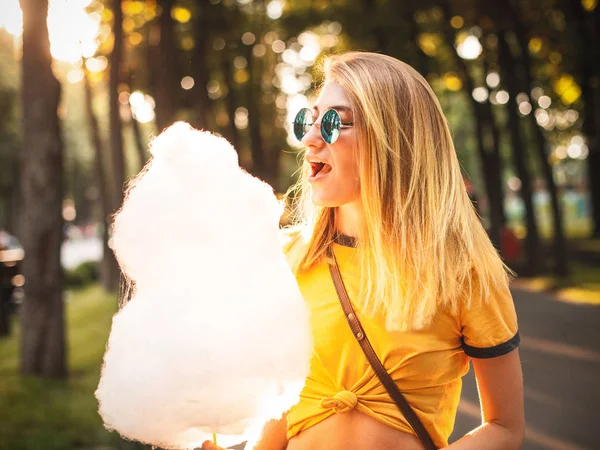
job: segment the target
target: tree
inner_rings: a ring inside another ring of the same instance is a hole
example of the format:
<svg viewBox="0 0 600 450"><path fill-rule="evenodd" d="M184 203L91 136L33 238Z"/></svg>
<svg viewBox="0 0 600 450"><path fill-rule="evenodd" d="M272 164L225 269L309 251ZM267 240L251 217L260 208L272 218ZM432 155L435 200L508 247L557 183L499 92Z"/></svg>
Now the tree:
<svg viewBox="0 0 600 450"><path fill-rule="evenodd" d="M475 83L470 73L466 62L453 50L454 34L450 26L451 11L444 4L444 33L446 40L446 44L452 47L451 54L456 67L458 75L464 86L472 107L473 119L476 125L477 149L479 155L484 176L483 178L489 203L490 225L490 238L496 247L500 249L501 231L505 224L505 217L503 205L503 193L501 177L502 169L502 163L499 150L498 135L489 103L479 103L473 98L472 93L475 88ZM486 148L485 141L491 141L491 148ZM487 135L491 139L486 139Z"/></svg>
<svg viewBox="0 0 600 450"><path fill-rule="evenodd" d="M240 138L238 130L235 124L235 115L238 103L234 80L232 67L233 61L231 54L230 44L226 43L225 47L221 51L221 68L225 85L228 87L228 92L225 99L225 103L227 114L229 119L228 128L225 135L237 151L240 152Z"/></svg>
<svg viewBox="0 0 600 450"><path fill-rule="evenodd" d="M87 115L90 135L94 152L94 161L96 184L98 188L98 197L100 213L102 218L101 222L103 226L103 257L101 265L101 277L103 285L106 290L112 290L116 289L118 274L118 269L116 260L108 244L109 240L109 230L110 222L109 215L111 211L111 200L109 186L104 165L104 152L100 130L97 118L93 108L93 93L88 70L84 66L84 76L85 104Z"/></svg>
<svg viewBox="0 0 600 450"><path fill-rule="evenodd" d="M48 10L48 0L21 0L23 15L22 97L23 109L23 158L21 182L22 196L21 236L25 257L23 265L23 273L26 279L26 294L21 313L21 370L23 374L51 377L67 377L64 321L63 288L60 258L60 251L62 239L63 153L59 119L57 113L60 97L61 88L52 71L48 31L46 22Z"/></svg>
<svg viewBox="0 0 600 450"><path fill-rule="evenodd" d="M178 60L176 50L174 25L171 13L173 5L173 0L159 0L158 3L162 10L160 15L156 20L154 32L159 36L155 51L155 56L153 59L154 85L153 90L155 95L156 105L156 121L159 133L165 128L171 125L175 120L178 104L177 98L179 79L177 75L177 67Z"/></svg>
<svg viewBox="0 0 600 450"><path fill-rule="evenodd" d="M518 102L518 83L515 72L511 69L516 65L511 54L506 31L502 30L498 38L498 62L503 71L503 77L510 99L508 106L508 126L511 142L513 159L516 172L521 182L520 194L525 208L525 218L527 233L525 240L525 257L526 261L523 275L532 276L537 273L539 266L539 235L533 202L533 192L532 183L526 150L520 131L520 122L517 114Z"/></svg>
<svg viewBox="0 0 600 450"><path fill-rule="evenodd" d="M14 188L18 182L19 164L18 151L20 146L14 111L19 98L18 93L15 91L0 88L0 229L5 229L12 233L16 233L17 225L14 219L18 201L17 196L19 190Z"/></svg>
<svg viewBox="0 0 600 450"><path fill-rule="evenodd" d="M148 154L146 150L146 144L142 136L142 133L140 129L140 125L136 118L134 117L132 112L131 105L127 102L125 107L129 110L130 124L133 134L136 148L138 155L140 166L141 169L146 163L148 158ZM130 93L134 91L133 77L130 69L128 72L128 82Z"/></svg>
<svg viewBox="0 0 600 450"><path fill-rule="evenodd" d="M545 183L550 195L552 211L553 235L554 270L557 275L563 277L567 276L568 272L568 259L566 238L564 228L562 211L558 196L558 190L554 179L554 175L546 154L546 140L541 129L537 124L533 115L528 115L529 121L533 130L534 146ZM527 48L525 28L515 8L509 8L518 44L521 50L518 58L519 66L523 67L524 83L522 91L529 92L533 87L532 64Z"/></svg>
<svg viewBox="0 0 600 450"><path fill-rule="evenodd" d="M196 128L209 130L214 126L211 117L211 101L208 96L207 87L210 76L210 70L207 62L209 49L210 32L211 22L211 5L205 0L198 2L198 12L194 29L195 46L192 58L192 70L196 83L194 90L194 97L196 105L197 115L195 123Z"/></svg>
<svg viewBox="0 0 600 450"><path fill-rule="evenodd" d="M5 229L12 234L16 234L18 227L16 221L18 201L18 193L19 158L21 145L20 138L21 134L18 110L20 103L20 93L18 87L20 83L18 68L19 62L15 61L12 50L13 46L13 37L3 30L0 30L0 229Z"/></svg>
<svg viewBox="0 0 600 450"><path fill-rule="evenodd" d="M125 179L125 162L123 150L122 123L120 114L119 93L123 47L123 23L122 0L113 0L113 7L114 20L113 27L114 43L110 58L109 101L109 122L110 146L112 158L113 178L114 188L106 190L113 195L108 197L114 202L112 206L113 211L119 208L124 197ZM112 262L113 255L104 255L105 260L104 267L109 271L106 275L107 287L112 291L117 290L119 275L118 266ZM105 231L104 240L108 237ZM105 242L104 247L106 252L107 245Z"/></svg>
<svg viewBox="0 0 600 450"><path fill-rule="evenodd" d="M572 0L567 4L573 9L566 8L574 17L574 25L581 35L582 46L580 52L581 87L584 100L583 123L582 128L588 139L589 155L587 159L588 169L588 178L592 210L593 228L592 233L594 237L600 237L600 179L598 175L600 171L600 115L597 110L598 104L598 81L600 77L600 45L598 41L600 37L600 6L596 5L592 15L585 12L581 0Z"/></svg>
<svg viewBox="0 0 600 450"><path fill-rule="evenodd" d="M119 206L123 198L123 192L125 181L125 166L123 154L122 122L120 115L119 94L118 90L120 81L123 47L123 32L122 28L123 20L123 15L121 5L121 0L114 0L114 22L113 26L114 44L110 59L109 99L110 103L109 109L110 121L110 141L114 179L117 192L116 202Z"/></svg>

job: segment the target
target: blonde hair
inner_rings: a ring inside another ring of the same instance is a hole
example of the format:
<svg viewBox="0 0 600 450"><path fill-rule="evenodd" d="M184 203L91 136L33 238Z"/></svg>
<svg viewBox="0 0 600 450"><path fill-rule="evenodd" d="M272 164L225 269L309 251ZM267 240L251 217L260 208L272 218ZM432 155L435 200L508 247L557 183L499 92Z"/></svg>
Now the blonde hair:
<svg viewBox="0 0 600 450"><path fill-rule="evenodd" d="M386 314L386 328L393 330L420 329L427 326L440 308L445 307L455 314L461 309L470 306L473 299L485 300L496 292L507 292L510 271L503 263L483 227L467 194L450 131L437 98L426 80L410 66L389 56L363 52L351 52L329 57L324 64L324 81L336 82L343 88L351 103L358 140L357 154L361 184L360 191L365 220L357 238L357 254L361 277L358 304L366 315L381 311ZM289 245L295 248L291 262L293 271L305 271L322 260L333 263L326 253L336 235L336 208L314 206L310 200L310 188L307 182L309 167L305 161L299 182L287 192L295 203L291 236L304 237L305 245Z"/></svg>

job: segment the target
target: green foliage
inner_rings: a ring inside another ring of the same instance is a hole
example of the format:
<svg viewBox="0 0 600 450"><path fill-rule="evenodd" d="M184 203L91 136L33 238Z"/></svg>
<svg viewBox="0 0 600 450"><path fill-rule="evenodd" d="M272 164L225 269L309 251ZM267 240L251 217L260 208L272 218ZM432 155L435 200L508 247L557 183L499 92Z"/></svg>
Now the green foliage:
<svg viewBox="0 0 600 450"><path fill-rule="evenodd" d="M87 287L91 284L99 280L99 264L94 261L89 261L81 264L73 269L65 270L65 279L67 288L72 289Z"/></svg>
<svg viewBox="0 0 600 450"><path fill-rule="evenodd" d="M18 352L19 330L17 325L11 337L0 340L0 450L54 450L98 448L102 446L115 449L134 449L136 445L122 440L116 434L106 431L97 412L97 404L94 393L98 383L102 358L109 333L112 316L116 312L117 304L115 297L105 294L98 285L82 290L66 293L66 303L69 379L63 381L20 376L18 372Z"/></svg>

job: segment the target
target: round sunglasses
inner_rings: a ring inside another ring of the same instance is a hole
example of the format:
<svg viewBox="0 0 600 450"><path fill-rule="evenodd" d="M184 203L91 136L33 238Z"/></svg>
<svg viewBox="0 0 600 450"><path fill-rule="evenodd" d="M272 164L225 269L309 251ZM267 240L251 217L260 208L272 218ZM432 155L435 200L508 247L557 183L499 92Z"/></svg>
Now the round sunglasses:
<svg viewBox="0 0 600 450"><path fill-rule="evenodd" d="M297 114L293 123L293 129L295 137L300 141L306 135L313 124L319 126L323 140L328 144L332 144L338 139L341 129L351 128L354 123L342 123L341 119L337 111L333 109L327 110L323 116L320 124L314 124L311 110L307 108L302 108Z"/></svg>

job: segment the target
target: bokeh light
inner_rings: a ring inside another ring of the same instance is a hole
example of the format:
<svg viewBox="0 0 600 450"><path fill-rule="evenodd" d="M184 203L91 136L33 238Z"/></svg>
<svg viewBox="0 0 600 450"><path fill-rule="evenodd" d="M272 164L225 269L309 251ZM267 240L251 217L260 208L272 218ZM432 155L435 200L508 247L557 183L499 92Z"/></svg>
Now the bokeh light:
<svg viewBox="0 0 600 450"><path fill-rule="evenodd" d="M242 42L246 45L250 45L254 43L256 39L255 35L254 34L250 32L247 32L242 35Z"/></svg>
<svg viewBox="0 0 600 450"><path fill-rule="evenodd" d="M491 88L495 88L499 85L500 81L500 77L498 73L496 72L490 72L486 77L486 81L487 85Z"/></svg>
<svg viewBox="0 0 600 450"><path fill-rule="evenodd" d="M247 128L249 122L248 115L248 111L246 108L242 107L238 107L235 112L234 122L236 127L239 129L243 129Z"/></svg>
<svg viewBox="0 0 600 450"><path fill-rule="evenodd" d="M281 17L283 10L283 5L282 1L278 0L273 0L267 4L267 14L270 19L277 19Z"/></svg>
<svg viewBox="0 0 600 450"><path fill-rule="evenodd" d="M489 94L487 89L484 87L478 87L473 90L472 95L475 100L480 103L484 103L488 98Z"/></svg>
<svg viewBox="0 0 600 450"><path fill-rule="evenodd" d="M551 101L550 97L544 95L538 98L538 104L541 108L546 109L551 105Z"/></svg>
<svg viewBox="0 0 600 450"><path fill-rule="evenodd" d="M520 103L519 104L519 112L524 116L525 116L531 113L532 109L532 105L529 102L525 101Z"/></svg>
<svg viewBox="0 0 600 450"><path fill-rule="evenodd" d="M188 76L186 76L182 78L181 82L181 86L184 90L188 90L192 89L195 83L195 81L192 77Z"/></svg>
<svg viewBox="0 0 600 450"><path fill-rule="evenodd" d="M497 103L503 105L509 102L510 97L507 91L503 90L500 90L495 93L495 99Z"/></svg>
<svg viewBox="0 0 600 450"><path fill-rule="evenodd" d="M140 91L134 91L129 98L129 102L131 107L132 113L134 119L141 123L147 123L153 120L155 116L154 110L155 106L154 99L150 96Z"/></svg>
<svg viewBox="0 0 600 450"><path fill-rule="evenodd" d="M482 51L482 47L480 42L478 38L473 35L468 35L457 47L457 53L461 58L469 60L473 60L478 58Z"/></svg>
<svg viewBox="0 0 600 450"><path fill-rule="evenodd" d="M82 57L90 57L95 54L100 43L99 37L102 17L98 12L87 13L86 9L90 4L92 0L50 0L49 4L47 21L51 54L57 60L72 63L78 62ZM2 11L0 18L0 28L4 28L13 36L20 37L22 33L22 14L18 0L3 0Z"/></svg>

